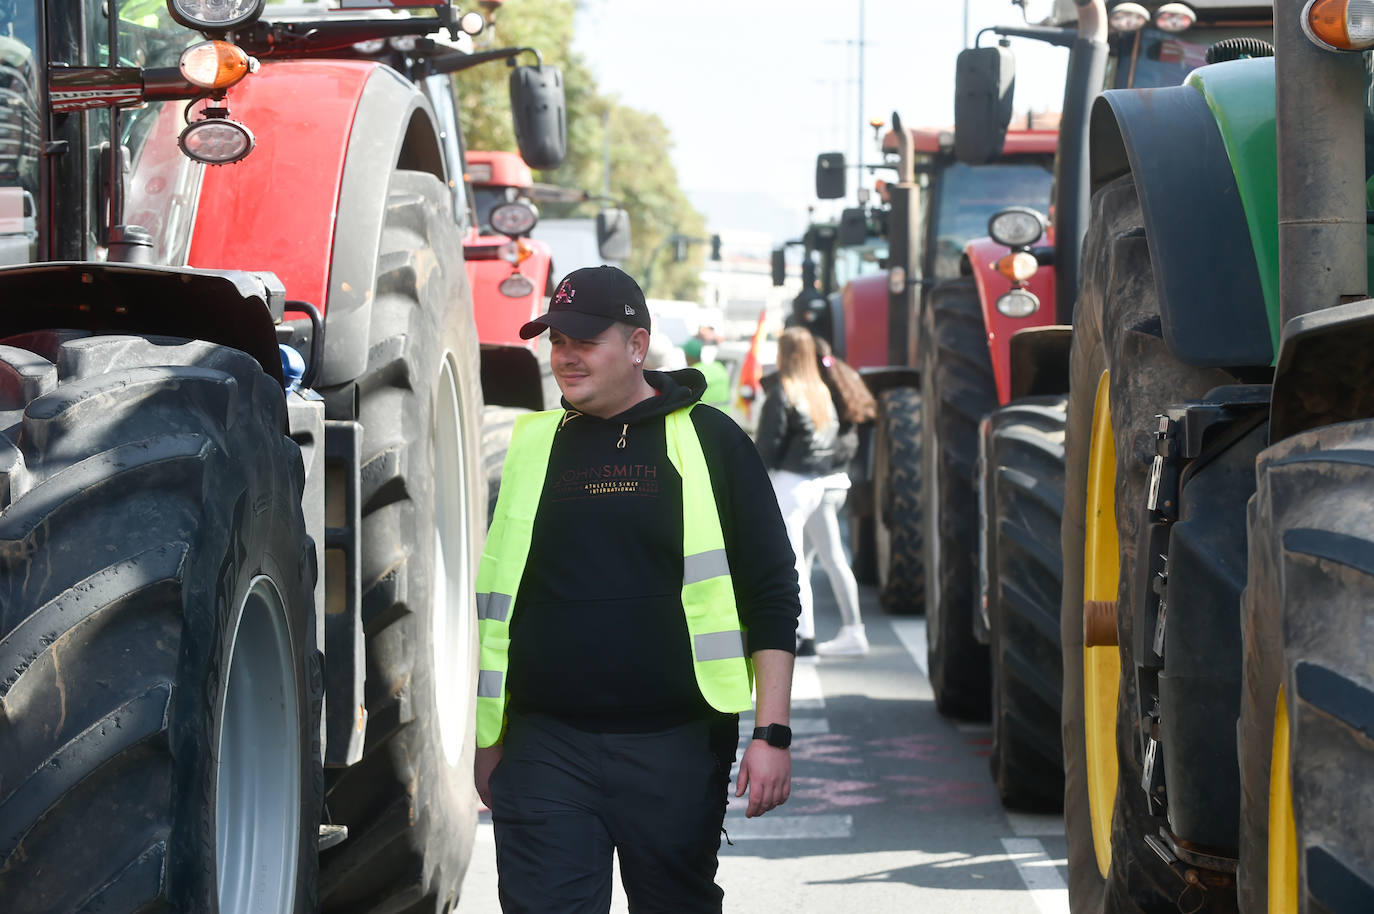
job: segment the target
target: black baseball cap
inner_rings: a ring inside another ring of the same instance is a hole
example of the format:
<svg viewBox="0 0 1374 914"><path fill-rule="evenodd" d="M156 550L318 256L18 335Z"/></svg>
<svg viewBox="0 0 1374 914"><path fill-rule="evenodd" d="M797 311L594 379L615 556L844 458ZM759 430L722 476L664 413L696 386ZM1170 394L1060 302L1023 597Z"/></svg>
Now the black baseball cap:
<svg viewBox="0 0 1374 914"><path fill-rule="evenodd" d="M574 339L591 339L618 321L650 330L650 317L643 292L638 284L629 274L614 266L604 265L575 270L564 277L558 285L550 301L548 312L522 326L520 332L521 339L530 339L549 329L554 329Z"/></svg>

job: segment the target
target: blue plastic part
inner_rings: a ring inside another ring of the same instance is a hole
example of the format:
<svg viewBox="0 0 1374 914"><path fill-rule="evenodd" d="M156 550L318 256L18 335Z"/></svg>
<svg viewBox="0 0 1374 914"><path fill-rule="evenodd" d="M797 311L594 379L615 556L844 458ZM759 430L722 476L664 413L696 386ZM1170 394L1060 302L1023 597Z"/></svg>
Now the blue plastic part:
<svg viewBox="0 0 1374 914"><path fill-rule="evenodd" d="M304 374L306 366L303 356L294 348L285 344L279 344L284 382L284 387L287 392L295 391L299 386Z"/></svg>

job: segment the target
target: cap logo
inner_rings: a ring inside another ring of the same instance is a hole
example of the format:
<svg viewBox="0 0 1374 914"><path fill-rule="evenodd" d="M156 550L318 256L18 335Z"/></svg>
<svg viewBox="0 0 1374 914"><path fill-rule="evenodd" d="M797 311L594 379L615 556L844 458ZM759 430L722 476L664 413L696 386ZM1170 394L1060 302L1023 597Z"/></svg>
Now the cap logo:
<svg viewBox="0 0 1374 914"><path fill-rule="evenodd" d="M624 306L626 316L633 316L637 314L636 310L632 307L628 305Z"/></svg>
<svg viewBox="0 0 1374 914"><path fill-rule="evenodd" d="M555 294L554 299L555 304L569 304L574 300L576 290L572 287L570 282L566 280L559 286Z"/></svg>

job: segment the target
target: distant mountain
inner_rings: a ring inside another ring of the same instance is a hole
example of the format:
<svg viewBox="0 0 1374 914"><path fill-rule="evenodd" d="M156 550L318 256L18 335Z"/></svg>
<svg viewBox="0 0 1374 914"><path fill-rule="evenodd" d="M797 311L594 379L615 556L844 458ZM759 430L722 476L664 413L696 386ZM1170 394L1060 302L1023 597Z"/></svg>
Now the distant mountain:
<svg viewBox="0 0 1374 914"><path fill-rule="evenodd" d="M777 245L788 239L798 237L805 229L807 218L805 203L798 204L765 192L751 191L688 190L687 194L693 205L705 215L708 229L715 232L739 230L767 233Z"/></svg>

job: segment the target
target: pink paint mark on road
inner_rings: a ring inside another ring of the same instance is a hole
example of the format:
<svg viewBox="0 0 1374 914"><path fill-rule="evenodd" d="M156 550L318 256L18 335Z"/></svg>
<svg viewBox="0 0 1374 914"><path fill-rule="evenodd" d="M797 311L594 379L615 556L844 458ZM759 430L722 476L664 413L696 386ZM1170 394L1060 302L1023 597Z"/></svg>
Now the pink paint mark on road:
<svg viewBox="0 0 1374 914"><path fill-rule="evenodd" d="M923 801L915 807L927 811L931 810L991 805L995 799L990 783L982 780L964 780L931 778L918 775L894 775L883 779L887 782L904 786L890 787L887 792L893 796L914 798Z"/></svg>
<svg viewBox="0 0 1374 914"><path fill-rule="evenodd" d="M854 766L862 764L862 756L857 753L850 738L842 734L827 734L813 737L805 737L794 740L791 750L794 764L799 761L825 764Z"/></svg>

